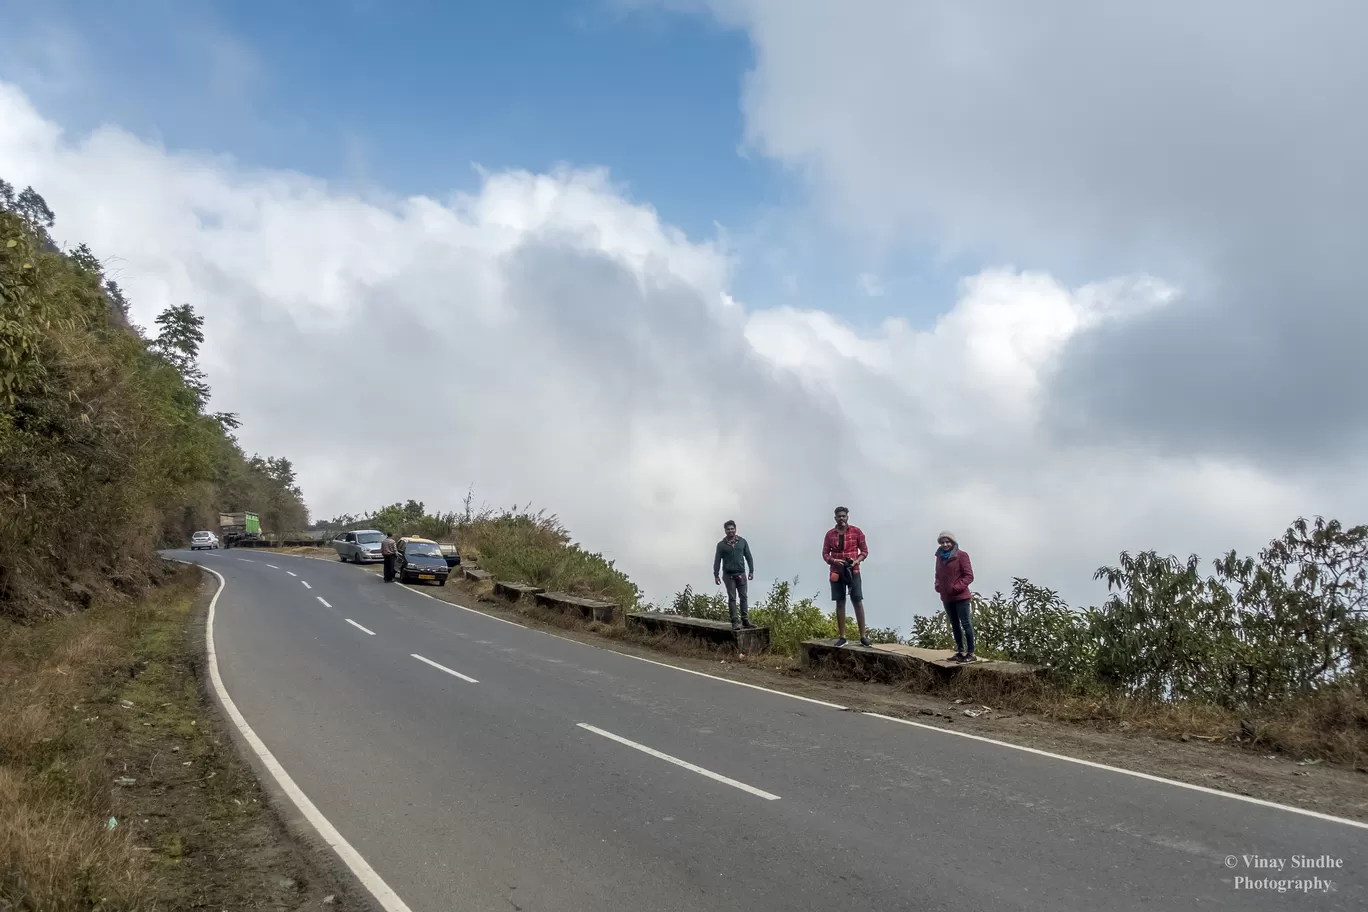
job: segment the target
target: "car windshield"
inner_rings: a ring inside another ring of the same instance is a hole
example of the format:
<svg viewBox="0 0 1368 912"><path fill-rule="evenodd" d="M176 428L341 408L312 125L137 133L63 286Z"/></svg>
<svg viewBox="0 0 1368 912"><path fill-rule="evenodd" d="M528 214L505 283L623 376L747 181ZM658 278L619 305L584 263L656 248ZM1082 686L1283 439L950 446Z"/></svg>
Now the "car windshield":
<svg viewBox="0 0 1368 912"><path fill-rule="evenodd" d="M405 553L409 556L419 556L442 557L439 547L435 544L422 542L411 542L407 545Z"/></svg>
<svg viewBox="0 0 1368 912"><path fill-rule="evenodd" d="M194 532L194 538L199 539L207 539L211 537L209 532Z"/></svg>
<svg viewBox="0 0 1368 912"><path fill-rule="evenodd" d="M358 543L365 544L370 544L382 542L383 537L380 533L361 533L356 536Z"/></svg>

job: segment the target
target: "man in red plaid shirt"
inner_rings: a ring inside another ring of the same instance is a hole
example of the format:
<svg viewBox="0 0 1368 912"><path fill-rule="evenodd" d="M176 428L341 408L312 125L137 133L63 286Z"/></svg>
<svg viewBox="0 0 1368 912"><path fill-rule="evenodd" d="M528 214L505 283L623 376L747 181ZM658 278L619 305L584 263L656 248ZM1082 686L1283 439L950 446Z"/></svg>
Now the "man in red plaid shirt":
<svg viewBox="0 0 1368 912"><path fill-rule="evenodd" d="M848 508L840 506L835 509L835 526L825 534L822 560L829 566L832 597L836 604L838 638L835 645L840 648L848 643L845 634L847 592L854 607L861 645L868 647L872 646L866 634L865 616L863 601L861 565L868 555L865 535L859 528L848 524Z"/></svg>

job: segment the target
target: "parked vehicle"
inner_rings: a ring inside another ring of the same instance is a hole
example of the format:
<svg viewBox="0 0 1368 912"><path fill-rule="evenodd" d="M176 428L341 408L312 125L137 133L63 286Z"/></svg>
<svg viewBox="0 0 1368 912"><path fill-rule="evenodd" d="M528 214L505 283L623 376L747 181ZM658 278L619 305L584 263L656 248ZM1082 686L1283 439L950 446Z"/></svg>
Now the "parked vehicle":
<svg viewBox="0 0 1368 912"><path fill-rule="evenodd" d="M332 545L340 560L344 562L350 561L359 564L378 562L383 560L380 549L385 534L376 530L352 530L344 533L333 540Z"/></svg>
<svg viewBox="0 0 1368 912"><path fill-rule="evenodd" d="M395 568L396 579L401 582L420 581L430 581L444 587L449 573L447 561L438 543L427 539L406 536L398 541Z"/></svg>
<svg viewBox="0 0 1368 912"><path fill-rule="evenodd" d="M260 523L258 513L244 511L232 513L220 513L219 518L221 535L224 547L230 548L234 545L245 540L255 540L261 537Z"/></svg>
<svg viewBox="0 0 1368 912"><path fill-rule="evenodd" d="M461 561L460 553L457 543L439 543L439 547L445 559L448 568L459 565Z"/></svg>
<svg viewBox="0 0 1368 912"><path fill-rule="evenodd" d="M211 531L197 531L192 535L191 542L191 550L210 549L215 549L219 548L219 538Z"/></svg>

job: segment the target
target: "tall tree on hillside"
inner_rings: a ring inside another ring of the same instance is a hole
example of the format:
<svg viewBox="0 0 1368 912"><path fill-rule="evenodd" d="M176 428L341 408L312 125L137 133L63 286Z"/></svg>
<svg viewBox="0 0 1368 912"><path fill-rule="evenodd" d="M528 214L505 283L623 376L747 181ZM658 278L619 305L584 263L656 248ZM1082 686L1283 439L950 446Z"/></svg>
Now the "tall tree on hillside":
<svg viewBox="0 0 1368 912"><path fill-rule="evenodd" d="M208 399L209 389L203 373L197 365L198 351L204 340L203 326L204 318L196 314L190 303L168 307L155 319L160 332L149 346L151 350L179 372L193 397L197 411L202 411Z"/></svg>
<svg viewBox="0 0 1368 912"><path fill-rule="evenodd" d="M7 211L13 212L24 220L28 227L44 246L52 247L52 241L48 231L55 223L55 215L42 196L30 186L16 194L12 185L0 178L0 205Z"/></svg>

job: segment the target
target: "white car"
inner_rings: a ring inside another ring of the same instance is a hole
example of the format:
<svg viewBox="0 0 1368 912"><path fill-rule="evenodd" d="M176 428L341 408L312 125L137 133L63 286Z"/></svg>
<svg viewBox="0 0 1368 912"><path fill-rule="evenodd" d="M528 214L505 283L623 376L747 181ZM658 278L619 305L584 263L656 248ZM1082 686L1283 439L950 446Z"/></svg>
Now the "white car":
<svg viewBox="0 0 1368 912"><path fill-rule="evenodd" d="M219 548L219 540L216 534L210 531L197 531L192 535L191 544L191 550L210 549L215 549Z"/></svg>
<svg viewBox="0 0 1368 912"><path fill-rule="evenodd" d="M384 536L383 532L376 530L354 530L345 532L332 541L332 545L340 560L344 562L350 561L359 564L377 562L383 560L380 550Z"/></svg>

